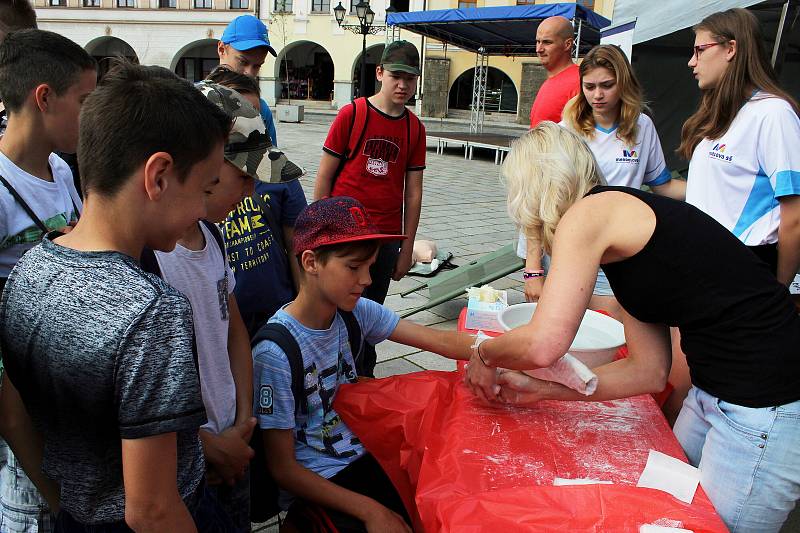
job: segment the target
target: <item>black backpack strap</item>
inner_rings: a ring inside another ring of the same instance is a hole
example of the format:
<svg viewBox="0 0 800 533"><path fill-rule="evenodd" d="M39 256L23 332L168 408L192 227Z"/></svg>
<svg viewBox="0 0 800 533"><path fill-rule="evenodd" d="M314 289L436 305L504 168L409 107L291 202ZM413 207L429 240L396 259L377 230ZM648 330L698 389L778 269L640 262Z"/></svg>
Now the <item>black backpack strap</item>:
<svg viewBox="0 0 800 533"><path fill-rule="evenodd" d="M226 256L226 250L222 235L220 230L217 225L207 220L201 220L202 225L205 226L212 235L216 243L219 248L224 260Z"/></svg>
<svg viewBox="0 0 800 533"><path fill-rule="evenodd" d="M364 140L370 115L368 101L366 97L361 99L360 103L354 101L355 111L354 121L358 121L354 126L355 130L351 130L351 135L354 131L358 133L356 142L352 146L352 147L346 155L346 159L352 159L356 155Z"/></svg>
<svg viewBox="0 0 800 533"><path fill-rule="evenodd" d="M24 201L17 191L13 187L1 174L0 177L0 183L2 183L16 201L41 231L45 234L49 232L48 228L45 225L35 214L28 204ZM73 204L74 206L74 199Z"/></svg>
<svg viewBox="0 0 800 533"><path fill-rule="evenodd" d="M139 260L140 266L144 271L155 275L158 277L163 279L162 273L155 254L154 250L148 248L144 248Z"/></svg>
<svg viewBox="0 0 800 533"><path fill-rule="evenodd" d="M364 348L364 344L360 325L353 312L338 309L338 313L342 318L345 324L348 334L348 338L351 351L356 368L356 372L358 376L362 376L366 375L364 369L364 359L363 354Z"/></svg>
<svg viewBox="0 0 800 533"><path fill-rule="evenodd" d="M77 204L71 194L70 193L70 198L73 206L76 218L76 220L79 220L81 215L80 209L78 208ZM67 223L71 222L69 219Z"/></svg>
<svg viewBox="0 0 800 533"><path fill-rule="evenodd" d="M367 127L369 116L369 108L366 97L362 97L353 101L352 104L354 109L350 127L350 137L344 153L340 159L339 164L331 180L331 191L332 191L336 181L343 170L347 162L355 156L364 139Z"/></svg>
<svg viewBox="0 0 800 533"><path fill-rule="evenodd" d="M271 475L267 465L266 452L263 437L264 430L257 426L251 438L250 446L256 452L250 463L250 500L251 520L265 522L282 511L279 505L280 497L280 487ZM272 341L285 353L290 366L291 380L291 389L294 396L295 406L295 414L300 413L307 414L307 402L305 398L304 381L304 370L301 351L296 340L289 330L282 324L274 322L268 322L261 327L252 340L252 347L265 340ZM258 396L260 391L255 391Z"/></svg>
<svg viewBox="0 0 800 533"><path fill-rule="evenodd" d="M285 354L289 363L291 378L291 388L295 403L295 413L308 414L307 403L305 399L304 368L301 351L299 345L294 337L288 329L282 324L274 322L268 322L261 328L252 340L252 347L263 341L268 340L274 342Z"/></svg>

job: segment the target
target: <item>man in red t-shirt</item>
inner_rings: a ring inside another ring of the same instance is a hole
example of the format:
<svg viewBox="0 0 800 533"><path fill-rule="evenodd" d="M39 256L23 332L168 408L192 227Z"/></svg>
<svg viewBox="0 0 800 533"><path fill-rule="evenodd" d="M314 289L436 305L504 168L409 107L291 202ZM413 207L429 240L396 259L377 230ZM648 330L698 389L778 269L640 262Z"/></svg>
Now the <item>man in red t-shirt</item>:
<svg viewBox="0 0 800 533"><path fill-rule="evenodd" d="M415 46L407 41L395 41L386 46L379 65L376 69L376 78L381 84L380 92L366 99L366 126L355 124L356 103L343 107L332 124L323 147L323 153L315 184L314 201L329 196L349 196L357 199L364 205L371 219L382 233L403 234L408 238L399 245L396 241L382 246L370 271L372 283L364 292L363 296L382 304L387 294L390 281L403 278L412 265L412 252L421 210L422 180L426 154L426 138L425 129L420 120L404 106L415 93L419 76L419 54ZM351 155L347 153L351 135L360 135L362 139ZM370 347L365 355L370 375L375 363L374 351Z"/></svg>
<svg viewBox="0 0 800 533"><path fill-rule="evenodd" d="M562 111L566 103L578 93L580 83L579 78L579 69L572 61L571 55L574 42L573 26L566 18L559 16L546 18L538 27L536 37L536 51L542 65L547 71L548 78L539 89L532 107L530 117L530 125L531 129L537 126L542 120L549 120L558 123L561 119Z"/></svg>

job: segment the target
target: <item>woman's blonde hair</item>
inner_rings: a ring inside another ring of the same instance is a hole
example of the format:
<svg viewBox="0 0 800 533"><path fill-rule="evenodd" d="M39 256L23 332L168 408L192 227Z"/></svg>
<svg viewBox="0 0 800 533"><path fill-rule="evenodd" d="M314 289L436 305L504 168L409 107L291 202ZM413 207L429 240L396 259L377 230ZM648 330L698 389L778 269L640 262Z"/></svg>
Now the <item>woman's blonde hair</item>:
<svg viewBox="0 0 800 533"><path fill-rule="evenodd" d="M580 89L577 95L568 102L563 112L563 118L572 129L587 138L592 138L595 134L596 123L593 116L593 111L583 92L583 78L591 71L597 68L605 68L614 75L620 96L620 109L618 119L617 136L631 146L635 144L638 131L637 120L645 108L642 89L624 52L617 45L598 45L591 49L586 55L579 68L580 78Z"/></svg>
<svg viewBox="0 0 800 533"><path fill-rule="evenodd" d="M551 252L556 227L564 213L594 187L606 183L599 171L592 152L578 135L549 121L543 121L535 128L514 142L502 168L502 173L507 185L508 211L512 220L525 236L539 241L547 253Z"/></svg>
<svg viewBox="0 0 800 533"><path fill-rule="evenodd" d="M752 96L752 90L760 90L770 95L786 100L792 107L796 113L800 115L800 108L795 100L785 91L779 87L775 73L768 59L759 22L755 15L746 9L735 8L709 15L694 27L695 32L706 31L712 35L715 42L729 46L731 41L736 41L736 53L715 88L703 90L698 110L684 123L681 136L681 143L677 150L686 160L690 159L695 148L703 138L718 139L726 133L740 109Z"/></svg>

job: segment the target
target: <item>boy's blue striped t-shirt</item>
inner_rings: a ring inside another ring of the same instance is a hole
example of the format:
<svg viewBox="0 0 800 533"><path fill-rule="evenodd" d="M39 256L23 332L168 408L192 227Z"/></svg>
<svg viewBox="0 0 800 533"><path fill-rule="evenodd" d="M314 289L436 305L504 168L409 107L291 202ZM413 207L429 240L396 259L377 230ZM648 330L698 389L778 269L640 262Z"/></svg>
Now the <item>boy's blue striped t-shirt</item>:
<svg viewBox="0 0 800 533"><path fill-rule="evenodd" d="M332 407L339 384L356 382L355 367L345 323L337 313L330 328L321 330L307 328L281 308L269 321L283 324L294 336L301 350L305 372L304 381L308 415L295 414L295 402L291 388L291 373L287 357L277 345L270 341L262 341L253 349L254 367L254 412L262 429L294 429L296 460L303 466L326 478L330 478L366 452L363 446ZM398 315L382 305L362 297L352 311L361 328L363 340L373 345L387 339L399 323Z"/></svg>

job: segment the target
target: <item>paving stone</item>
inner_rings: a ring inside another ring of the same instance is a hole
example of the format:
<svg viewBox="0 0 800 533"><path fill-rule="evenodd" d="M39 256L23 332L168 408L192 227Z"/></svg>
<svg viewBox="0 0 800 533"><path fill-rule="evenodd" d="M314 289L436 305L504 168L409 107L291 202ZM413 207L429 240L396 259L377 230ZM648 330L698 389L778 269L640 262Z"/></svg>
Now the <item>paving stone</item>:
<svg viewBox="0 0 800 533"><path fill-rule="evenodd" d="M467 298L459 298L457 299L451 300L438 305L429 310L433 313L448 319L457 319L461 311L467 304Z"/></svg>
<svg viewBox="0 0 800 533"><path fill-rule="evenodd" d="M422 325L433 325L448 321L446 319L429 311L421 311L410 316L405 319L416 323Z"/></svg>
<svg viewBox="0 0 800 533"><path fill-rule="evenodd" d="M512 242L517 242L516 232L512 232L507 234L502 234L502 238L498 238L497 234L485 234L469 236L463 240L468 244L499 243L503 246ZM480 253L486 253L485 251Z"/></svg>
<svg viewBox="0 0 800 533"><path fill-rule="evenodd" d="M510 305L527 302L524 294L524 290L517 290L511 289L507 291L508 304Z"/></svg>
<svg viewBox="0 0 800 533"><path fill-rule="evenodd" d="M494 288L499 290L508 289L515 289L522 290L523 284L521 281L513 279L507 276L499 279L491 282L490 285Z"/></svg>
<svg viewBox="0 0 800 533"><path fill-rule="evenodd" d="M411 309L419 306L425 303L429 299L418 292L415 292L402 298L399 294L388 295L383 305L396 312L399 312Z"/></svg>
<svg viewBox="0 0 800 533"><path fill-rule="evenodd" d="M417 287L421 285L425 282L425 278L415 277L411 276L407 276L398 281L391 281L388 292L388 295L398 294L406 290Z"/></svg>
<svg viewBox="0 0 800 533"><path fill-rule="evenodd" d="M376 345L377 362L381 362L386 361L407 355L413 353L420 352L419 348L414 347L401 344L388 340L386 340Z"/></svg>
<svg viewBox="0 0 800 533"><path fill-rule="evenodd" d="M431 352L424 351L412 354L404 358L428 370L452 371L456 369L456 361Z"/></svg>
<svg viewBox="0 0 800 533"><path fill-rule="evenodd" d="M375 368L375 377L379 378L416 372L424 370L423 368L403 358L399 358L377 364Z"/></svg>

